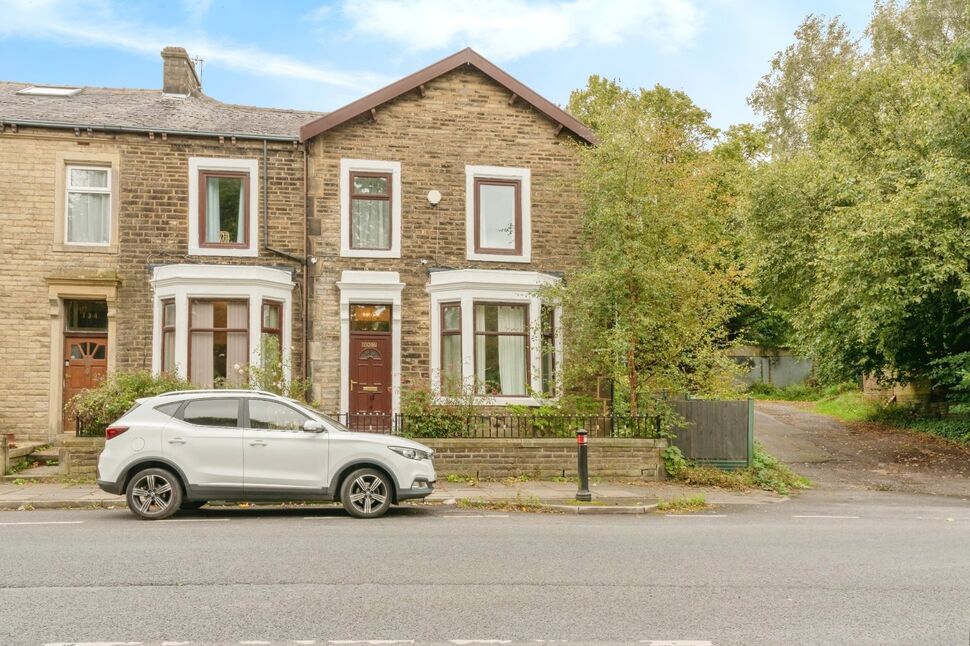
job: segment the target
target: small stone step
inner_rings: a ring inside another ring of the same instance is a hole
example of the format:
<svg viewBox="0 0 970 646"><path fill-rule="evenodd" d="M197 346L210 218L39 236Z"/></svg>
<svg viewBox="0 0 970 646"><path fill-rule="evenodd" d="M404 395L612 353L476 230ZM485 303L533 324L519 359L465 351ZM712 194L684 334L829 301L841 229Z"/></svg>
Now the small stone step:
<svg viewBox="0 0 970 646"><path fill-rule="evenodd" d="M2 481L7 481L43 479L56 478L60 476L60 468L57 466L39 466L37 467L29 468L10 475L2 476Z"/></svg>
<svg viewBox="0 0 970 646"><path fill-rule="evenodd" d="M56 464L59 459L59 450L55 447L48 447L43 449L37 450L25 457L27 460L42 466L48 466L49 461L56 465Z"/></svg>

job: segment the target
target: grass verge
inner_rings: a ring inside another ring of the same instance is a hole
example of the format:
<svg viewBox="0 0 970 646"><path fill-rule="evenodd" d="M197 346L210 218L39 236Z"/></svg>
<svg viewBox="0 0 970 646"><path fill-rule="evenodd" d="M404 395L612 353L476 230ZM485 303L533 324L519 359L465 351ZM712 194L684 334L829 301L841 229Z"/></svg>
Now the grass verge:
<svg viewBox="0 0 970 646"><path fill-rule="evenodd" d="M741 491L752 489L759 489L776 492L781 495L787 495L793 490L810 488L812 482L798 474L766 452L759 442L755 442L753 461L751 467L732 471L727 471L711 467L687 465L674 477L688 484L703 486L711 486Z"/></svg>
<svg viewBox="0 0 970 646"><path fill-rule="evenodd" d="M481 499L474 499L464 498L457 500L456 505L459 509L468 509L523 512L553 512L541 504L540 500L536 497L517 494L515 498L511 499L492 501Z"/></svg>
<svg viewBox="0 0 970 646"><path fill-rule="evenodd" d="M704 510L712 507L707 503L703 494L699 494L692 496L682 496L658 501L656 508L656 512L673 513L686 513Z"/></svg>
<svg viewBox="0 0 970 646"><path fill-rule="evenodd" d="M884 425L933 435L962 444L970 444L970 404L953 404L948 414L944 416L922 414L915 410L901 406L885 406L865 397L862 392L856 390L816 401L814 405L815 412L831 416L846 422L876 422Z"/></svg>

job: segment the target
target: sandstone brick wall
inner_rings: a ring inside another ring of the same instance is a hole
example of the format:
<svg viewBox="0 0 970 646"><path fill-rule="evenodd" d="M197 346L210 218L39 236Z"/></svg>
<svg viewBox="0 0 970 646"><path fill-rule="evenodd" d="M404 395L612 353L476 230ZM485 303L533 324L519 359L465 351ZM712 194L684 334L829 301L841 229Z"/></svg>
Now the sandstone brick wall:
<svg viewBox="0 0 970 646"><path fill-rule="evenodd" d="M48 410L51 379L61 379L50 358L51 312L46 277L80 277L116 274L121 282L117 305L118 338L115 347L117 369L151 368L152 307L149 280L152 265L176 263L203 263L257 264L296 269L293 320L294 364L299 372L302 337L301 265L262 249L263 190L259 189L259 258L188 257L188 158L192 156L259 159L262 177L262 142L239 141L219 143L217 138L160 137L150 140L147 134L97 134L76 136L72 131L23 128L14 133L8 127L0 135L0 264L0 306L5 322L0 331L0 389L0 426L25 439L46 439L52 427ZM78 153L113 153L120 156L119 186L119 250L115 253L57 250L54 241L55 200L64 199L55 189L56 175L64 172L56 157ZM296 255L304 254L303 151L291 143L268 143L270 239L273 246Z"/></svg>
<svg viewBox="0 0 970 646"><path fill-rule="evenodd" d="M319 258L313 282L311 363L318 399L325 410L338 411L340 374L339 291L335 284L343 270L396 270L406 285L402 293L402 388L429 383L430 299L425 291L428 267L500 269L553 272L566 271L578 263L581 207L577 184L576 140L565 132L557 135L557 125L520 100L509 106L510 92L477 70L465 66L425 84L425 97L415 90L376 109L376 121L366 114L323 134L309 142L309 193L312 197L314 226L320 233L311 237L312 252ZM465 260L465 164L530 168L531 174L532 263L525 264ZM339 161L345 158L401 162L402 208L402 259L340 258ZM434 188L444 196L437 208L430 207L425 196Z"/></svg>
<svg viewBox="0 0 970 646"><path fill-rule="evenodd" d="M577 447L575 439L439 439L419 438L420 442L435 450L434 464L437 475L442 479L450 474L479 477L504 477L524 475L532 477L571 477L577 475ZM633 477L655 480L662 478L660 451L668 445L665 439L619 439L601 438L589 443L588 458L590 476L615 477Z"/></svg>
<svg viewBox="0 0 970 646"><path fill-rule="evenodd" d="M97 470L97 464L100 454L104 448L105 438L89 437L65 437L60 440L58 464L62 475L93 475Z"/></svg>

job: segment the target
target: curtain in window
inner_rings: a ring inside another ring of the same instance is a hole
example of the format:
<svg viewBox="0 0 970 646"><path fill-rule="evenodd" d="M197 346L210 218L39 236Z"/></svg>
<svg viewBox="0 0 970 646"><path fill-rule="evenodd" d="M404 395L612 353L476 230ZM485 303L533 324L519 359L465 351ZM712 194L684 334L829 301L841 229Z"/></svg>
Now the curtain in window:
<svg viewBox="0 0 970 646"><path fill-rule="evenodd" d="M221 219L220 212L220 202L219 179L210 177L206 181L207 196L206 197L205 222L206 226L205 241L211 243L216 243L220 242Z"/></svg>
<svg viewBox="0 0 970 646"><path fill-rule="evenodd" d="M222 228L223 212L221 196L224 188L226 193L237 192L238 201L236 235L235 243L245 243L245 200L242 194L244 182L237 178L229 178L207 177L206 182L206 223L205 241L211 243L219 243ZM231 211L226 211L225 216L231 217ZM233 201L227 200L226 209Z"/></svg>
<svg viewBox="0 0 970 646"><path fill-rule="evenodd" d="M354 199L352 203L352 248L381 249L390 247L390 202L386 200L376 200Z"/></svg>
<svg viewBox="0 0 970 646"><path fill-rule="evenodd" d="M105 194L69 192L68 197L67 232L67 241L71 243L108 243L109 195Z"/></svg>
<svg viewBox="0 0 970 646"><path fill-rule="evenodd" d="M227 364L226 368L227 382L231 385L238 386L243 384L243 377L235 367L235 365L244 366L249 363L248 350L248 332L228 332L227 337ZM246 303L229 302L227 306L227 328L239 328L248 330L248 309Z"/></svg>
<svg viewBox="0 0 970 646"><path fill-rule="evenodd" d="M526 395L526 337L521 335L489 335L475 334L476 380L480 390L485 387L488 371L494 374L495 364L489 364L489 345L495 351L497 340L497 353L500 395ZM497 332L511 332L522 333L526 331L525 320L525 309L521 307L497 306ZM493 306L475 306L476 331L487 330L486 321L486 312Z"/></svg>
<svg viewBox="0 0 970 646"><path fill-rule="evenodd" d="M498 340L501 389L503 395L526 395L526 370L525 344L526 338L522 336L511 336L501 335ZM525 332L525 308L515 307L498 307L498 332Z"/></svg>
<svg viewBox="0 0 970 646"><path fill-rule="evenodd" d="M214 333L210 331L192 332L191 344L190 371L192 381L196 384L203 387L212 387L214 377ZM214 308L212 302L194 302L191 309L191 328L212 328L214 323Z"/></svg>

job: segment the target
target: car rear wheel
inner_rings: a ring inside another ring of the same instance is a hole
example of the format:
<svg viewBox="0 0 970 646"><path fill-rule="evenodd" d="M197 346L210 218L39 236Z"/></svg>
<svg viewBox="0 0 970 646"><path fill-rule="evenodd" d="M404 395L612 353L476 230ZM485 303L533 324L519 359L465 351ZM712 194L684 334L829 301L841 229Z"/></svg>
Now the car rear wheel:
<svg viewBox="0 0 970 646"><path fill-rule="evenodd" d="M376 518L385 514L391 505L392 501L392 484L385 474L375 469L365 468L352 472L342 483L340 494L342 505L349 514L358 518Z"/></svg>
<svg viewBox="0 0 970 646"><path fill-rule="evenodd" d="M182 492L181 485L177 477L169 471L159 468L148 468L137 473L131 478L126 491L126 499L129 509L138 517L145 520L157 520L166 518L176 513L180 509L182 502Z"/></svg>

